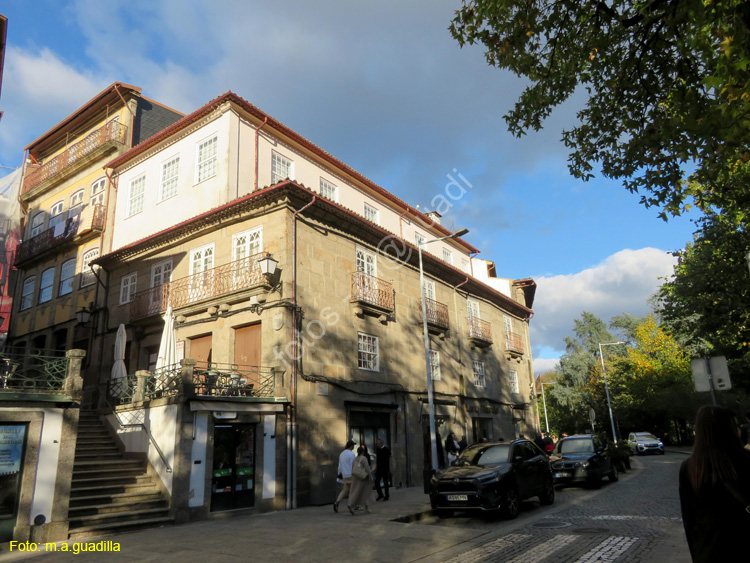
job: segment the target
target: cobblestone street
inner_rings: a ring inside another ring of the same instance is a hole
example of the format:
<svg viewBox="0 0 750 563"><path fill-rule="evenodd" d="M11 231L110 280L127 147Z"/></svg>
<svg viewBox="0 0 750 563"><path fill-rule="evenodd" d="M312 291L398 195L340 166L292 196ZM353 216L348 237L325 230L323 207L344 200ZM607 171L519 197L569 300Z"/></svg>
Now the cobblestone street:
<svg viewBox="0 0 750 563"><path fill-rule="evenodd" d="M530 518L529 522L514 527L514 532L503 535L448 560L452 562L482 561L493 562L534 562L548 560L563 563L602 561L681 561L678 555L682 552L685 562L690 560L684 540L680 515L677 477L679 466L686 456L672 453L664 456L639 457L635 463L639 467L630 471L615 484L605 481L600 491L590 491L577 487L558 490L555 513L538 518ZM682 551L670 555L666 545L670 542L681 542ZM541 515L541 511L531 508L534 515ZM445 558L433 558L429 561L445 561Z"/></svg>

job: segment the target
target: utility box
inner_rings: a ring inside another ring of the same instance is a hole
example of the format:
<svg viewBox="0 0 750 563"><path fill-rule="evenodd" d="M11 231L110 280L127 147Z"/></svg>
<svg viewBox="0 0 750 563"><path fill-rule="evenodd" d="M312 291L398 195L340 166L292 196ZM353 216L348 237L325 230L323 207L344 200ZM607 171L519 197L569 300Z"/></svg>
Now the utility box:
<svg viewBox="0 0 750 563"><path fill-rule="evenodd" d="M309 500L310 504L319 506L332 503L336 500L337 494L336 482L337 474L337 465L330 461L320 463L311 471L310 478L310 483Z"/></svg>

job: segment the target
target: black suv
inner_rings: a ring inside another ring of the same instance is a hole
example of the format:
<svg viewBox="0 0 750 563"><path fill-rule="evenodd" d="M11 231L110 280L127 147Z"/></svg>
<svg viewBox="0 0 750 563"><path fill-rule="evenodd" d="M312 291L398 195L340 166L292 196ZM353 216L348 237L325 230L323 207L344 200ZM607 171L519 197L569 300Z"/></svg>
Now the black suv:
<svg viewBox="0 0 750 563"><path fill-rule="evenodd" d="M476 444L465 449L452 466L443 470L432 477L429 488L431 505L440 517L451 516L455 510L488 511L500 510L508 519L518 516L520 501L538 495L541 505L550 505L554 502L555 490L548 456L529 440L517 440L512 442Z"/></svg>
<svg viewBox="0 0 750 563"><path fill-rule="evenodd" d="M606 474L611 482L618 481L618 475L616 467L608 448L598 437L591 435L576 435L559 440L554 449L550 459L555 482L557 484L583 483L592 487L597 488L601 486L601 481Z"/></svg>

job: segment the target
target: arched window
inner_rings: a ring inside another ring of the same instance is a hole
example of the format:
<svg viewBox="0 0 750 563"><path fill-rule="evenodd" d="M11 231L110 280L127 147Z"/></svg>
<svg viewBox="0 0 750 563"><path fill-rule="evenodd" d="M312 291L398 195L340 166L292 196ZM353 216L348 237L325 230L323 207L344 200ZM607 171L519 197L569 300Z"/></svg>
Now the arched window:
<svg viewBox="0 0 750 563"><path fill-rule="evenodd" d="M36 280L36 276L29 276L24 282L22 292L22 297L21 301L20 310L24 310L31 307L33 303L33 299L35 288Z"/></svg>
<svg viewBox="0 0 750 563"><path fill-rule="evenodd" d="M81 277L81 282L80 287L84 287L95 283L96 278L90 267L90 263L99 256L99 249L95 248L85 253L82 258ZM94 266L95 270L98 266Z"/></svg>
<svg viewBox="0 0 750 563"><path fill-rule="evenodd" d="M70 199L70 203L68 217L73 217L77 215L81 212L83 205L84 190L79 190L72 195Z"/></svg>
<svg viewBox="0 0 750 563"><path fill-rule="evenodd" d="M64 262L61 269L61 276L59 286L58 296L67 295L73 291L73 283L75 274L76 260L77 259L73 258Z"/></svg>
<svg viewBox="0 0 750 563"><path fill-rule="evenodd" d="M42 273L39 294L39 303L44 303L50 301L52 298L53 289L55 273L55 267L46 270Z"/></svg>
<svg viewBox="0 0 750 563"><path fill-rule="evenodd" d="M92 206L98 204L104 204L105 189L106 182L106 178L101 178L94 182L91 187L90 202Z"/></svg>

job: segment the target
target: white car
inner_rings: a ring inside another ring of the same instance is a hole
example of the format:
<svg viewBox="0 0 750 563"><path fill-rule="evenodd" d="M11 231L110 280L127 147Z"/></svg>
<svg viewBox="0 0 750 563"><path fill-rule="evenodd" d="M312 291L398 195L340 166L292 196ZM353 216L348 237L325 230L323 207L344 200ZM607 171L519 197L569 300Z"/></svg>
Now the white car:
<svg viewBox="0 0 750 563"><path fill-rule="evenodd" d="M665 454L663 442L652 434L648 432L637 432L635 433L630 433L628 437L628 441L638 455L642 455L648 452L656 452L654 453Z"/></svg>

